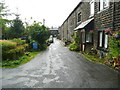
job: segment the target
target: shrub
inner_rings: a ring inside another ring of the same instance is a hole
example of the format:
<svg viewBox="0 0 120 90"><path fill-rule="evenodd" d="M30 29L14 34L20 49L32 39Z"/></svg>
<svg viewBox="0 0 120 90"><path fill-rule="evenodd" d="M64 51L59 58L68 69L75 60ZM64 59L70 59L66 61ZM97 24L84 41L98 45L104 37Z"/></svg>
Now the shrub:
<svg viewBox="0 0 120 90"><path fill-rule="evenodd" d="M20 45L18 47L16 42L9 41L7 40L3 40L0 42L2 46L2 56L3 62L5 60L9 60L16 59L20 56L24 54L28 46L28 44Z"/></svg>
<svg viewBox="0 0 120 90"><path fill-rule="evenodd" d="M15 59L24 54L25 50L26 49L22 46L18 46L20 47L16 47L15 49L7 50L9 51L4 51L2 52L3 60L8 60L6 59L12 60L10 59Z"/></svg>
<svg viewBox="0 0 120 90"><path fill-rule="evenodd" d="M73 35L74 41L74 42L69 45L69 49L72 51L79 51L80 49L80 41L79 43L80 39L79 36L77 32L74 32L74 37Z"/></svg>
<svg viewBox="0 0 120 90"><path fill-rule="evenodd" d="M16 48L17 44L17 43L6 40L3 40L0 42L2 46L2 51L5 51Z"/></svg>
<svg viewBox="0 0 120 90"><path fill-rule="evenodd" d="M32 25L30 31L31 31L30 35L31 33L31 38L37 42L41 44L45 43L45 41L49 38L50 34L50 32L44 25L40 26L42 25L39 25L39 23L34 23L36 24Z"/></svg>
<svg viewBox="0 0 120 90"><path fill-rule="evenodd" d="M120 36L120 31L116 32L112 33L114 34L109 38L109 52L110 50L109 54L113 57L118 58L120 55L120 38L115 37L114 35L119 34Z"/></svg>
<svg viewBox="0 0 120 90"><path fill-rule="evenodd" d="M44 44L39 44L39 49L41 50L45 50L47 48L47 44L46 43Z"/></svg>
<svg viewBox="0 0 120 90"><path fill-rule="evenodd" d="M13 39L9 41L15 42L20 45L22 45L26 44L26 40L17 39Z"/></svg>
<svg viewBox="0 0 120 90"><path fill-rule="evenodd" d="M72 51L79 51L79 44L78 44L74 42L69 45L69 49Z"/></svg>

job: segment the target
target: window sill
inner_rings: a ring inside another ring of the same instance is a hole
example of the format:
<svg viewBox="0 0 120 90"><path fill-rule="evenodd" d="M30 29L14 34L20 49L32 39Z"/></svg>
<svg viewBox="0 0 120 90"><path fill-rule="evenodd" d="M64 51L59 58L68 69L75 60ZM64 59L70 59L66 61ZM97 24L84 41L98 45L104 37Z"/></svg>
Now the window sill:
<svg viewBox="0 0 120 90"><path fill-rule="evenodd" d="M105 52L109 52L107 48L102 47L98 47L97 49L102 51Z"/></svg>

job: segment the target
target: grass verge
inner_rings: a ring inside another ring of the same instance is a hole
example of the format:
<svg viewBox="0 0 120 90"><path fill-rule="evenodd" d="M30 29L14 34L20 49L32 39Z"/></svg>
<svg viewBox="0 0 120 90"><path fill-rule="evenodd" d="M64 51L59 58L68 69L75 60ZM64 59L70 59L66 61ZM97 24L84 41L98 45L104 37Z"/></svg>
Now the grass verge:
<svg viewBox="0 0 120 90"><path fill-rule="evenodd" d="M120 72L120 68L115 67L109 63L104 63L106 60L106 58L99 58L99 56L94 54L95 55L84 54L86 53L82 54L81 55L90 61L94 63L98 63L106 65L111 68Z"/></svg>
<svg viewBox="0 0 120 90"><path fill-rule="evenodd" d="M102 63L100 64L104 63L105 59L103 58L100 59L98 56L99 55L91 55L87 54L83 54L81 55L90 61L92 61L94 63Z"/></svg>
<svg viewBox="0 0 120 90"><path fill-rule="evenodd" d="M0 62L0 67L3 68L15 68L21 65L25 64L33 59L37 54L41 52L42 51L31 51L33 52L28 52L22 56L15 60L8 60L1 63Z"/></svg>

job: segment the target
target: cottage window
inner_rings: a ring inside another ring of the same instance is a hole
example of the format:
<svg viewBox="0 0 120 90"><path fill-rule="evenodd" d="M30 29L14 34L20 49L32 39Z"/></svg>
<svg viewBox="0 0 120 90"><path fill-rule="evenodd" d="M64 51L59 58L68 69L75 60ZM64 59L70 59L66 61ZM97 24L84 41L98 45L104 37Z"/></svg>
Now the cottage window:
<svg viewBox="0 0 120 90"><path fill-rule="evenodd" d="M109 0L100 0L100 10L102 10L106 8L107 7L109 7Z"/></svg>
<svg viewBox="0 0 120 90"><path fill-rule="evenodd" d="M100 31L99 34L99 47L106 48L108 48L108 35L106 35L104 31Z"/></svg>
<svg viewBox="0 0 120 90"><path fill-rule="evenodd" d="M99 47L102 47L103 36L102 38L103 34L101 31L99 34Z"/></svg>
<svg viewBox="0 0 120 90"><path fill-rule="evenodd" d="M103 0L103 7L105 8L109 6L109 0Z"/></svg>
<svg viewBox="0 0 120 90"><path fill-rule="evenodd" d="M105 40L104 47L107 48L108 46L108 35L105 34Z"/></svg>
<svg viewBox="0 0 120 90"><path fill-rule="evenodd" d="M94 42L92 41L93 39L93 35L89 34L89 42Z"/></svg>
<svg viewBox="0 0 120 90"><path fill-rule="evenodd" d="M86 34L86 42L89 42L89 34Z"/></svg>
<svg viewBox="0 0 120 90"><path fill-rule="evenodd" d="M80 22L81 22L81 18L82 16L81 12L79 13L78 14L77 21Z"/></svg>
<svg viewBox="0 0 120 90"><path fill-rule="evenodd" d="M92 42L92 34L87 33L86 36L86 42Z"/></svg>
<svg viewBox="0 0 120 90"><path fill-rule="evenodd" d="M93 16L94 14L94 0L92 0L90 3L90 15Z"/></svg>

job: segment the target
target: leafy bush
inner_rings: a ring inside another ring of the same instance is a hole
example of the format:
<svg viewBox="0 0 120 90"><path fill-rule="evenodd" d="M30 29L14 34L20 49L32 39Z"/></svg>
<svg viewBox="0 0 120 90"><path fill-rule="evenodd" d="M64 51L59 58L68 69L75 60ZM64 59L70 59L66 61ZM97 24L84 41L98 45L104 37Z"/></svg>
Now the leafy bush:
<svg viewBox="0 0 120 90"><path fill-rule="evenodd" d="M120 38L116 38L114 35L110 37L109 40L109 51L111 52L109 52L111 57L113 57L118 58L120 55ZM120 36L120 31L116 32L113 34L119 34Z"/></svg>
<svg viewBox="0 0 120 90"><path fill-rule="evenodd" d="M20 45L18 47L16 42L9 41L7 40L3 40L0 42L2 46L2 56L3 62L5 60L9 60L16 59L20 56L24 54L28 46L28 44Z"/></svg>
<svg viewBox="0 0 120 90"><path fill-rule="evenodd" d="M17 43L20 45L26 44L26 40L16 39L11 39L13 40L9 40Z"/></svg>
<svg viewBox="0 0 120 90"><path fill-rule="evenodd" d="M2 40L0 43L2 46L2 51L5 51L16 48L17 44L17 43L6 40Z"/></svg>
<svg viewBox="0 0 120 90"><path fill-rule="evenodd" d="M47 39L49 38L50 34L49 30L43 25L41 25L43 26L39 25L39 23L35 23L32 27L31 25L30 31L31 29L31 38L41 44L44 44Z"/></svg>
<svg viewBox="0 0 120 90"><path fill-rule="evenodd" d="M28 62L31 60L33 59L31 58L33 58L39 53L41 52L36 51L38 52L35 51L33 52L27 52L22 56L15 60L7 60L1 63L0 62L0 67L7 68L15 68Z"/></svg>
<svg viewBox="0 0 120 90"><path fill-rule="evenodd" d="M74 42L69 45L69 49L72 51L79 51L79 44L78 44Z"/></svg>
<svg viewBox="0 0 120 90"><path fill-rule="evenodd" d="M69 45L69 49L72 51L79 51L80 47L80 43L79 40L80 42L79 38L80 40L78 33L76 32L74 32L74 37L73 35L74 41L74 42Z"/></svg>
<svg viewBox="0 0 120 90"><path fill-rule="evenodd" d="M22 46L18 46L20 47L15 47L17 48L13 49L7 51L3 51L2 54L3 60L8 60L6 59L12 60L10 59L15 59L24 54L25 50L26 49Z"/></svg>

